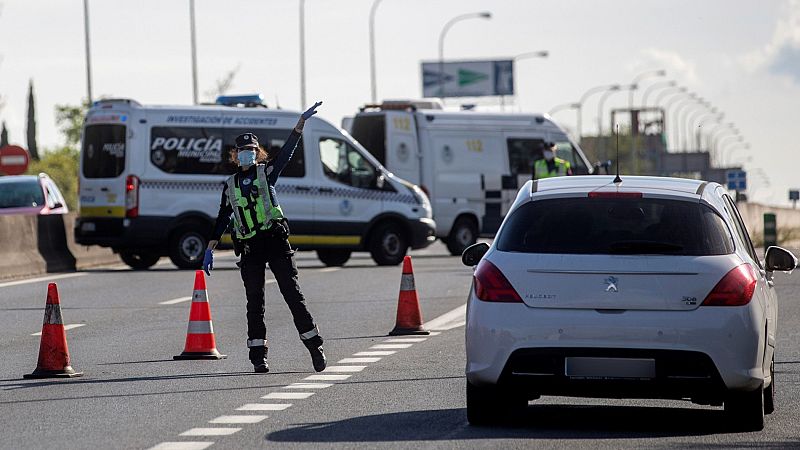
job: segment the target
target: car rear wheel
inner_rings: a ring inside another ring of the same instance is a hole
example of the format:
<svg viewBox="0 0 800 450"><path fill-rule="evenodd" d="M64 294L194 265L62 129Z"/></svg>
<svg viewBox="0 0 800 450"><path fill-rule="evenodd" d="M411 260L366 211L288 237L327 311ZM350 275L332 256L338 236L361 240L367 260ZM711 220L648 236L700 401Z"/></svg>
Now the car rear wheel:
<svg viewBox="0 0 800 450"><path fill-rule="evenodd" d="M729 416L730 422L738 431L761 431L764 427L764 391L763 386L752 391L746 392L731 392L724 403L724 407L725 413Z"/></svg>
<svg viewBox="0 0 800 450"><path fill-rule="evenodd" d="M461 255L467 247L477 242L478 234L477 226L474 220L468 217L460 217L454 224L445 242L449 252L454 256Z"/></svg>
<svg viewBox="0 0 800 450"><path fill-rule="evenodd" d="M148 269L157 263L160 258L160 254L126 250L121 250L119 254L123 262L135 270L144 270Z"/></svg>
<svg viewBox="0 0 800 450"><path fill-rule="evenodd" d="M467 381L466 393L467 413L467 418L469 423L476 426L496 424L502 421L518 417L524 410L527 405L527 400L521 396L516 396L495 386L477 386Z"/></svg>
<svg viewBox="0 0 800 450"><path fill-rule="evenodd" d="M402 262L407 253L409 245L407 240L400 226L394 223L390 222L379 225L373 232L371 236L369 247L370 252L373 259L377 264L382 266L389 265L397 265Z"/></svg>
<svg viewBox="0 0 800 450"><path fill-rule="evenodd" d="M172 234L169 245L169 256L172 262L180 269L190 269L195 270L201 268L205 250L207 246L207 240L203 233L199 232L198 227L186 226L178 229Z"/></svg>
<svg viewBox="0 0 800 450"><path fill-rule="evenodd" d="M769 386L764 390L764 414L772 414L775 409L775 383L776 383L774 371L774 357L770 367L771 382Z"/></svg>
<svg viewBox="0 0 800 450"><path fill-rule="evenodd" d="M327 266L333 266L335 267L342 266L348 261L350 257L352 252L350 250L342 249L317 249L317 255L321 262L322 262Z"/></svg>

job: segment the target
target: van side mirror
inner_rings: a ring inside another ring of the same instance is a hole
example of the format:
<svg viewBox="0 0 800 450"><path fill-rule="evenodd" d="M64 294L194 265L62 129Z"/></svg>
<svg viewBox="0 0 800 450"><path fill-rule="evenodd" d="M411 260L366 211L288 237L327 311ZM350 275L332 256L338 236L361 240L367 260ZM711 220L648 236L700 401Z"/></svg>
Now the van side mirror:
<svg viewBox="0 0 800 450"><path fill-rule="evenodd" d="M468 247L463 251L462 256L462 262L465 266L472 267L478 264L478 263L489 249L489 245L483 242L479 242L472 245Z"/></svg>
<svg viewBox="0 0 800 450"><path fill-rule="evenodd" d="M793 271L797 266L798 260L792 253L785 249L777 246L771 246L766 250L765 261L765 268L767 272L782 271Z"/></svg>

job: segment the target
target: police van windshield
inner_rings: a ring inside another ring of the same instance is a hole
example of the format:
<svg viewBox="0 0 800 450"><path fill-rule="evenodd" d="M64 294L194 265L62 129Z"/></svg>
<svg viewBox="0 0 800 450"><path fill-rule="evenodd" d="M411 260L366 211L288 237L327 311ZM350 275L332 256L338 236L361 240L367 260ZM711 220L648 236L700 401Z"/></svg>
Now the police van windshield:
<svg viewBox="0 0 800 450"><path fill-rule="evenodd" d="M122 125L100 124L87 126L84 131L82 150L82 167L84 178L116 178L124 171L126 152L126 127Z"/></svg>

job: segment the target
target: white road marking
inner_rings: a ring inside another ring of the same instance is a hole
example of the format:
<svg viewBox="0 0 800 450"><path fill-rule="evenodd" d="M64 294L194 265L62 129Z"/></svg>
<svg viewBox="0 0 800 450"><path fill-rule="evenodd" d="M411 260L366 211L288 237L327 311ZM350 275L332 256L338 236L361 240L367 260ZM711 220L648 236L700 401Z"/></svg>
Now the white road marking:
<svg viewBox="0 0 800 450"><path fill-rule="evenodd" d="M428 322L424 325L427 330L438 330L442 331L447 330L465 325L466 311L466 303Z"/></svg>
<svg viewBox="0 0 800 450"><path fill-rule="evenodd" d="M319 269L319 272L322 273L332 272L336 271L341 270L341 267L329 267L325 268Z"/></svg>
<svg viewBox="0 0 800 450"><path fill-rule="evenodd" d="M180 434L180 436L224 436L231 435L241 430L241 428L193 428Z"/></svg>
<svg viewBox="0 0 800 450"><path fill-rule="evenodd" d="M359 372L363 370L367 366L359 365L354 365L352 366L329 366L322 372L331 373L342 373Z"/></svg>
<svg viewBox="0 0 800 450"><path fill-rule="evenodd" d="M229 415L225 416L221 416L211 420L209 423L216 424L249 424L258 423L268 418L268 416L264 415Z"/></svg>
<svg viewBox="0 0 800 450"><path fill-rule="evenodd" d="M183 442L163 442L149 449L150 450L203 450L209 447L215 443L213 442L197 442L185 441Z"/></svg>
<svg viewBox="0 0 800 450"><path fill-rule="evenodd" d="M414 344L379 344L377 345L371 346L370 349L374 349L378 350L385 349L403 349L411 347Z"/></svg>
<svg viewBox="0 0 800 450"><path fill-rule="evenodd" d="M345 358L337 362L337 364L342 364L363 363L372 363L380 361L383 358L377 357L364 357L360 358Z"/></svg>
<svg viewBox="0 0 800 450"><path fill-rule="evenodd" d="M49 282L54 280L84 276L88 274L84 272L79 272L77 273L73 273L58 275L34 278L16 281L12 281L8 282L0 283L0 288L13 286L32 283L41 282L45 281Z"/></svg>
<svg viewBox="0 0 800 450"><path fill-rule="evenodd" d="M246 404L236 409L238 411L281 411L286 409L292 406L292 404L275 404L259 403L257 404Z"/></svg>
<svg viewBox="0 0 800 450"><path fill-rule="evenodd" d="M175 299L159 302L160 305L171 305L188 301L191 301L193 297L191 296L187 296L185 297L175 298Z"/></svg>
<svg viewBox="0 0 800 450"><path fill-rule="evenodd" d="M290 389L322 389L327 388L333 386L333 384L327 383L293 383L284 387Z"/></svg>
<svg viewBox="0 0 800 450"><path fill-rule="evenodd" d="M396 338L388 339L381 342L390 343L413 343L422 342L428 339L429 338L413 338L410 337L406 338Z"/></svg>
<svg viewBox="0 0 800 450"><path fill-rule="evenodd" d="M347 379L351 377L351 375L346 375L342 374L342 375L336 374L338 375L331 375L319 374L317 375L311 375L303 379L305 380L312 381L342 381Z"/></svg>
<svg viewBox="0 0 800 450"><path fill-rule="evenodd" d="M267 395L260 397L263 399L305 399L315 394L314 392L274 392Z"/></svg>
<svg viewBox="0 0 800 450"><path fill-rule="evenodd" d="M354 353L353 357L354 356L358 357L361 356L388 356L396 353L396 351L392 350L384 350L382 351L365 351Z"/></svg>
<svg viewBox="0 0 800 450"><path fill-rule="evenodd" d="M85 326L87 324L82 323L80 324L70 324L64 325L64 330L69 330ZM41 336L42 332L41 331L36 333L31 334L31 336Z"/></svg>
<svg viewBox="0 0 800 450"><path fill-rule="evenodd" d="M437 336L441 334L441 332L439 331L430 331L429 333L429 337Z"/></svg>

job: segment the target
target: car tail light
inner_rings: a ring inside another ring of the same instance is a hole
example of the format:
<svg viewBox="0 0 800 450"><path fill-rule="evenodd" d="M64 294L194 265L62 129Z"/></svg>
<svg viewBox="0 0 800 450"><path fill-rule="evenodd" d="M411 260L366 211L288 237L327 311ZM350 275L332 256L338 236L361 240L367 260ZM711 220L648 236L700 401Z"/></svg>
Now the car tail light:
<svg viewBox="0 0 800 450"><path fill-rule="evenodd" d="M588 198L642 198L642 192L603 192L593 191L588 193Z"/></svg>
<svg viewBox="0 0 800 450"><path fill-rule="evenodd" d="M748 304L751 300L754 293L757 282L757 277L754 268L749 264L742 264L728 272L717 284L704 300L701 306L740 306Z"/></svg>
<svg viewBox="0 0 800 450"><path fill-rule="evenodd" d="M140 180L135 175L130 175L126 177L125 198L126 217L132 218L134 217L138 217L139 209L139 188Z"/></svg>
<svg viewBox="0 0 800 450"><path fill-rule="evenodd" d="M474 283L476 296L481 300L492 302L509 302L522 303L521 298L499 269L493 264L486 260L482 260L478 265L474 275Z"/></svg>

